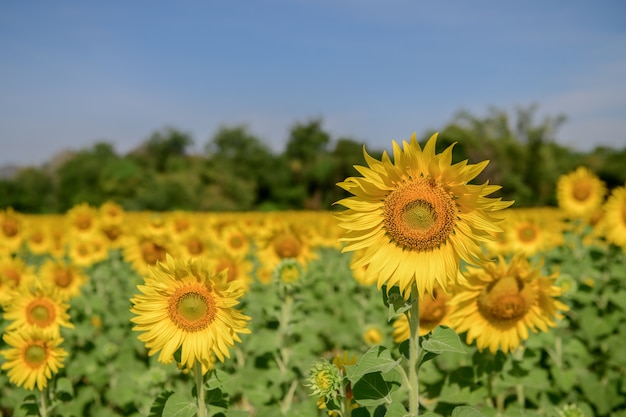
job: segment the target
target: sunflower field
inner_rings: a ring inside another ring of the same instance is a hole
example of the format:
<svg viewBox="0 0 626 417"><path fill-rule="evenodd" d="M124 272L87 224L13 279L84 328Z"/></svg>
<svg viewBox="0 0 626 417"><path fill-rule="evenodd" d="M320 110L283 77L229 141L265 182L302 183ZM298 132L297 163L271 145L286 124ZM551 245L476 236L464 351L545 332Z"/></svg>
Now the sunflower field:
<svg viewBox="0 0 626 417"><path fill-rule="evenodd" d="M452 146L437 154L435 135L422 146L412 137L378 159L365 153L365 165L355 167L359 174L337 184L350 195L336 202L338 210L253 212L127 211L113 200L98 206L80 202L63 214L25 214L9 208L0 211L0 416L215 416L468 417L483 416L626 417L626 185L609 190L593 172L581 167L560 178L556 184L558 207L516 208L512 202L490 196L500 187L474 181L488 163L452 162Z"/></svg>

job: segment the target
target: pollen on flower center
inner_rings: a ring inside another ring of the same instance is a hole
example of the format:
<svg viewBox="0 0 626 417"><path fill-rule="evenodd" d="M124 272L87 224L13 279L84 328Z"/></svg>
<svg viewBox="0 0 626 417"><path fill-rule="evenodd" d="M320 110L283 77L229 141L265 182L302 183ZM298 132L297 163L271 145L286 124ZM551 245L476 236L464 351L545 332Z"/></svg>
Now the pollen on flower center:
<svg viewBox="0 0 626 417"><path fill-rule="evenodd" d="M455 227L457 216L457 207L453 196L435 181L427 178L422 178L401 185L386 197L384 204L384 225L389 236L396 245L410 250L425 251L434 249L445 243Z"/></svg>
<svg viewBox="0 0 626 417"><path fill-rule="evenodd" d="M194 332L202 330L212 323L216 315L216 307L213 295L205 288L199 285L180 287L172 296L169 301L168 311L171 319L179 328L189 332Z"/></svg>
<svg viewBox="0 0 626 417"><path fill-rule="evenodd" d="M32 344L27 347L24 351L24 360L27 365L32 368L35 369L39 367L44 363L47 358L47 352L45 347L37 344Z"/></svg>
<svg viewBox="0 0 626 417"><path fill-rule="evenodd" d="M485 316L493 319L506 321L518 319L526 314L530 308L532 299L525 290L524 284L513 277L504 277L494 283L494 285L485 289L478 299L478 303L479 311Z"/></svg>
<svg viewBox="0 0 626 417"><path fill-rule="evenodd" d="M30 324L34 324L40 327L46 327L53 323L55 318L55 313L54 308L48 300L42 299L38 299L31 302L27 309L27 319Z"/></svg>

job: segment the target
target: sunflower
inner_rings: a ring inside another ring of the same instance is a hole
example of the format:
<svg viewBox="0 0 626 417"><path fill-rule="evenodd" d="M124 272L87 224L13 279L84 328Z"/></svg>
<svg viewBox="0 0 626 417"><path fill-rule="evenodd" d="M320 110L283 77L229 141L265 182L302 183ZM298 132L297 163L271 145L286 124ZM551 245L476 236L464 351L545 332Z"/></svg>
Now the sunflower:
<svg viewBox="0 0 626 417"><path fill-rule="evenodd" d="M183 234L176 236L175 240L180 251L180 255L183 257L193 258L206 257L209 253L209 244L205 235L200 230L193 228L187 231Z"/></svg>
<svg viewBox="0 0 626 417"><path fill-rule="evenodd" d="M567 306L554 298L562 293L561 289L554 285L556 274L548 277L540 275L541 263L533 268L525 257L518 255L511 259L509 264L500 256L497 262L485 264L483 268L469 268L465 274L468 282L449 302L455 308L450 318L451 327L459 333L467 332L467 344L471 343L475 340L479 351L487 348L494 354L499 348L505 353L515 350L523 340L528 338L530 330L535 333L539 330L546 331L557 324L554 320L562 317L560 312L568 310Z"/></svg>
<svg viewBox="0 0 626 417"><path fill-rule="evenodd" d="M531 256L542 251L547 248L553 240L551 236L551 230L542 220L542 216L532 215L528 212L516 212L508 218L504 225L505 233L505 239L507 243L507 247L510 253L520 253L526 256Z"/></svg>
<svg viewBox="0 0 626 417"><path fill-rule="evenodd" d="M98 210L86 203L82 203L72 207L66 214L66 218L69 222L69 228L70 232L77 235L93 233L98 230L99 225L98 222Z"/></svg>
<svg viewBox="0 0 626 417"><path fill-rule="evenodd" d="M73 328L68 312L69 305L61 301L57 293L56 289L42 285L38 282L31 285L20 285L19 292L14 295L10 305L5 308L4 319L11 321L6 329L6 331L39 329L46 333L56 336L60 336L60 327Z"/></svg>
<svg viewBox="0 0 626 417"><path fill-rule="evenodd" d="M51 236L46 224L40 221L32 221L27 224L24 240L26 243L28 249L31 253L39 255L49 253L51 242Z"/></svg>
<svg viewBox="0 0 626 417"><path fill-rule="evenodd" d="M135 295L131 300L132 305L131 312L136 315L131 320L135 325L133 330L143 332L138 337L148 347L150 356L160 351L158 360L163 363L173 363L175 352L181 347L181 364L191 370L196 361L200 362L205 370L211 367L213 353L221 361L230 356L228 348L241 341L238 334L251 332L246 327L249 317L233 308L244 293L243 285L238 281L228 281L226 272L215 274L212 266L202 260L190 259L184 262L167 255L165 263L158 262L156 267L149 268L150 274L144 278L146 284L137 286L142 294Z"/></svg>
<svg viewBox="0 0 626 417"><path fill-rule="evenodd" d="M56 288L59 299L66 301L80 294L81 287L86 282L87 278L85 274L78 267L63 260L48 259L40 268L39 273L40 278L43 284L49 286Z"/></svg>
<svg viewBox="0 0 626 417"><path fill-rule="evenodd" d="M579 218L583 218L592 214L602 205L604 197L607 191L605 184L595 174L585 167L581 166L574 171L560 177L557 183L557 198L559 207L565 211L568 215Z"/></svg>
<svg viewBox="0 0 626 417"><path fill-rule="evenodd" d="M0 211L0 246L4 246L5 250L9 253L13 253L17 251L21 245L24 237L24 223L21 215L9 207L6 210Z"/></svg>
<svg viewBox="0 0 626 417"><path fill-rule="evenodd" d="M217 242L222 248L236 256L247 256L250 250L250 238L243 232L239 226L232 224L234 225L229 225L222 228L219 234L219 238Z"/></svg>
<svg viewBox="0 0 626 417"><path fill-rule="evenodd" d="M605 215L604 219L606 230L606 239L611 242L626 249L626 185L614 189L607 201L604 207Z"/></svg>
<svg viewBox="0 0 626 417"><path fill-rule="evenodd" d="M275 219L274 221L263 229L257 239L258 246L257 257L262 264L272 269L279 265L282 260L287 259L294 259L306 268L307 263L317 257L310 243L310 238L309 230L305 227L294 222Z"/></svg>
<svg viewBox="0 0 626 417"><path fill-rule="evenodd" d="M99 206L99 216L101 221L106 224L121 224L123 221L125 212L122 206L112 201L108 201Z"/></svg>
<svg viewBox="0 0 626 417"><path fill-rule="evenodd" d="M229 282L237 280L241 282L246 290L248 289L253 277L251 274L254 266L252 262L241 256L237 256L225 250L216 250L206 257L214 263L216 273L225 272Z"/></svg>
<svg viewBox="0 0 626 417"><path fill-rule="evenodd" d="M125 260L130 263L137 273L142 276L148 275L150 267L155 266L158 261L165 261L167 254L174 255L175 244L166 238L166 236L149 232L144 228L135 234L127 237L124 241L122 248L122 253Z"/></svg>
<svg viewBox="0 0 626 417"><path fill-rule="evenodd" d="M437 284L432 294L425 296L419 303L419 320L418 335L423 336L429 333L440 325L449 325L448 319L451 313L452 309L449 303L451 296L443 291ZM408 318L406 314L401 314L393 323L393 331L392 335L395 343L401 343L410 338L410 331Z"/></svg>
<svg viewBox="0 0 626 417"><path fill-rule="evenodd" d="M28 390L32 390L36 387L42 391L47 385L48 380L64 366L63 361L67 353L60 345L64 340L60 337L45 333L37 329L23 332L17 331L5 333L3 339L11 347L0 352L4 357L6 361L1 368L8 371L9 380L18 387L22 386Z"/></svg>
<svg viewBox="0 0 626 417"><path fill-rule="evenodd" d="M33 267L27 265L21 258L15 257L16 258L11 257L7 258L0 258L0 305L8 305L12 299L16 294L16 292L21 285L34 281L36 277Z"/></svg>
<svg viewBox="0 0 626 417"><path fill-rule="evenodd" d="M108 239L103 235L96 231L93 233L84 233L71 240L68 250L68 254L73 264L83 267L88 267L104 260L108 257L108 250L109 246Z"/></svg>
<svg viewBox="0 0 626 417"><path fill-rule="evenodd" d="M337 185L354 195L336 202L348 208L336 214L340 226L347 231L341 241L348 243L341 251L367 250L353 267L369 264L368 274L378 274L378 287L398 285L405 296L413 284L417 284L419 295L432 293L436 281L445 289L449 282L456 282L461 259L472 264L483 259L480 242L492 239L492 235L500 231L491 212L505 208L513 203L485 197L502 187L491 185L468 185L489 163L469 164L465 161L451 165L453 144L440 154L435 154L437 133L429 139L422 151L414 133L409 143L403 141L404 151L393 140L394 162L384 152L380 162L363 151L368 167L354 166L364 177L350 177Z"/></svg>

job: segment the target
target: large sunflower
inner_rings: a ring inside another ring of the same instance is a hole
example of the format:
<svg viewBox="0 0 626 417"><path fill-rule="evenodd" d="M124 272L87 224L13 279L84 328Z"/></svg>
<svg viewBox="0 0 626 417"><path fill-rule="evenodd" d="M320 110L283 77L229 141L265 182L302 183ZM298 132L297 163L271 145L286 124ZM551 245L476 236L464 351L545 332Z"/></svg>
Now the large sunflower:
<svg viewBox="0 0 626 417"><path fill-rule="evenodd" d="M40 391L47 386L48 380L64 366L63 361L67 353L60 345L64 339L60 337L45 333L40 330L36 329L29 331L17 331L5 333L3 339L11 347L0 352L5 358L6 362L2 365L2 369L8 371L8 377L11 382L28 390L33 390L36 386Z"/></svg>
<svg viewBox="0 0 626 417"><path fill-rule="evenodd" d="M246 326L250 318L234 308L244 292L242 283L237 280L229 282L226 271L216 274L205 261L191 259L186 261L176 260L168 255L164 263L158 262L156 267L150 268L150 274L144 278L146 284L137 286L142 294L135 295L130 301L134 304L130 311L137 315L130 320L136 325L132 330L144 332L137 337L146 344L150 355L160 352L158 360L163 363L171 363L177 350L181 347L181 365L191 369L196 361L202 363L204 372L211 367L213 353L221 361L230 356L229 348L234 346L234 342L240 342L239 333L250 333Z"/></svg>
<svg viewBox="0 0 626 417"><path fill-rule="evenodd" d="M505 353L515 350L522 341L528 338L530 330L535 333L539 330L545 331L556 325L555 320L562 317L560 312L568 310L567 306L554 298L561 294L561 289L554 285L557 276L541 276L541 264L533 268L524 256L515 256L508 265L501 256L497 262L485 264L483 268L469 268L465 274L468 282L450 301L454 311L449 319L451 326L459 333L467 332L467 343L471 343L475 340L479 351L487 348L494 354L499 348Z"/></svg>
<svg viewBox="0 0 626 417"><path fill-rule="evenodd" d="M574 171L560 177L557 183L557 198L559 207L563 209L568 215L579 218L590 216L602 205L604 197L607 191L605 184L595 174L585 167L581 166Z"/></svg>
<svg viewBox="0 0 626 417"><path fill-rule="evenodd" d="M474 165L465 161L451 165L453 145L440 154L435 154L437 133L429 139L422 151L414 133L409 143L403 142L404 150L393 140L394 162L384 152L380 162L363 151L368 167L354 166L364 177L350 177L338 185L354 195L336 202L349 209L336 214L340 226L347 230L341 241L348 242L342 251L367 250L352 267L368 264L368 274L378 274L378 287L398 285L403 293L407 293L413 283L417 284L420 296L431 293L437 281L445 291L449 282L456 282L461 259L472 264L483 258L480 242L492 239L492 235L500 231L492 212L506 208L513 203L485 197L501 188L487 183L480 185L468 185L487 165L488 160Z"/></svg>
<svg viewBox="0 0 626 417"><path fill-rule="evenodd" d="M607 240L626 249L626 185L614 189L608 199L604 207L605 215L604 219L605 223Z"/></svg>

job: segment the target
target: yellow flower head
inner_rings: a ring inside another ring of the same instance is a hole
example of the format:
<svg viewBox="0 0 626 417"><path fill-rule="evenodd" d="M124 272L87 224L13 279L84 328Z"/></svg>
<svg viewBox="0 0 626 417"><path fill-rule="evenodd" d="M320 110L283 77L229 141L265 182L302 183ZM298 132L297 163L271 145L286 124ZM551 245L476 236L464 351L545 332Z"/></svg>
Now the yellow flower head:
<svg viewBox="0 0 626 417"><path fill-rule="evenodd" d="M557 185L557 198L559 207L563 209L568 215L579 218L590 216L601 206L607 190L605 184L592 172L588 169L581 166L574 171L559 178Z"/></svg>
<svg viewBox="0 0 626 417"><path fill-rule="evenodd" d="M478 164L470 164L466 161L452 164L452 145L440 154L435 154L436 134L432 136L422 150L414 134L409 143L403 142L404 150L393 140L394 161L384 152L380 162L363 151L368 167L356 166L362 177L350 177L338 185L354 195L336 202L349 209L336 214L340 226L347 231L341 240L347 243L343 251L365 249L365 253L351 266L356 267L368 264L367 274L377 275L379 289L386 283L388 288L397 285L405 296L413 284L417 284L420 297L432 293L436 281L445 289L450 282L457 282L461 259L472 264L484 258L480 243L493 239L492 235L500 231L492 212L508 207L512 203L485 197L501 188L487 183L480 185L468 184L487 166L488 160Z"/></svg>
<svg viewBox="0 0 626 417"><path fill-rule="evenodd" d="M7 370L9 379L12 383L29 390L33 390L35 386L40 390L45 388L49 379L63 367L63 361L67 353L60 345L64 339L35 329L28 331L16 331L5 333L3 339L11 347L0 352L4 357L6 361L2 366L2 370Z"/></svg>
<svg viewBox="0 0 626 417"><path fill-rule="evenodd" d="M181 349L181 363L190 370L197 360L203 365L203 369L211 369L213 353L221 362L226 357L230 357L229 348L241 340L238 334L251 332L246 328L249 318L234 308L245 291L240 281L229 281L226 272L216 274L213 267L201 260L190 259L185 262L175 259L168 255L165 262L159 262L156 267L150 268L150 274L144 278L146 284L137 286L141 293L131 299L132 305L131 312L137 315L130 320L135 324L133 330L143 332L137 337L146 344L150 355L160 352L158 360L163 363L172 363L176 350Z"/></svg>
<svg viewBox="0 0 626 417"><path fill-rule="evenodd" d="M467 343L471 343L475 340L479 351L488 348L493 354L499 349L506 353L515 350L529 335L528 329L535 333L539 330L545 331L556 325L555 320L562 317L560 312L569 308L554 297L561 295L561 289L554 285L557 276L544 277L540 273L541 264L533 268L524 256L515 256L508 265L501 256L497 262L487 264L482 268L468 268L466 275L468 282L449 302L455 308L450 318L451 327L459 333L467 332Z"/></svg>
<svg viewBox="0 0 626 417"><path fill-rule="evenodd" d="M85 283L87 278L80 268L65 261L61 260L48 259L40 268L39 275L42 282L45 285L51 286L57 289L57 293L60 299L66 301L80 294L81 287Z"/></svg>
<svg viewBox="0 0 626 417"><path fill-rule="evenodd" d="M626 184L625 186L619 187L613 190L604 207L605 217L606 237L608 241L613 243L626 249Z"/></svg>

